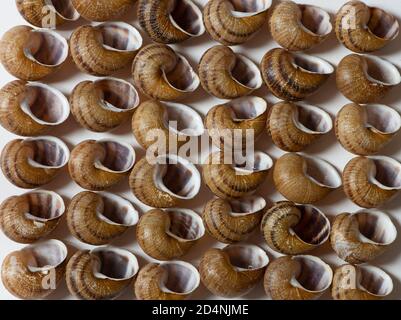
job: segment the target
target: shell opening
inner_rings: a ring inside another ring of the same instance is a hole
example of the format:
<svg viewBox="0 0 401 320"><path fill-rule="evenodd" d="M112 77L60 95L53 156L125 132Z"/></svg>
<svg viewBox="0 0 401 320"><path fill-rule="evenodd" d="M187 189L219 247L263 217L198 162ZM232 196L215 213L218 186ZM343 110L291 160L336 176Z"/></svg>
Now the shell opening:
<svg viewBox="0 0 401 320"><path fill-rule="evenodd" d="M23 195L26 199L28 205L28 209L25 215L28 219L44 222L56 219L62 216L65 211L65 205L63 199L57 194L53 192L49 191L34 191Z"/></svg>
<svg viewBox="0 0 401 320"><path fill-rule="evenodd" d="M319 258L312 256L295 256L291 258L297 262L297 269L293 276L293 285L297 287L300 286L308 291L313 292L321 292L327 289L331 285L332 281L333 274L331 268Z"/></svg>
<svg viewBox="0 0 401 320"><path fill-rule="evenodd" d="M133 148L129 144L121 143L116 141L110 140L99 140L98 143L102 145L104 151L100 157L100 159L95 163L95 167L108 171L122 173L131 170L135 162L135 152Z"/></svg>
<svg viewBox="0 0 401 320"><path fill-rule="evenodd" d="M238 245L230 245L226 246L223 250L228 255L231 265L239 271L251 270L255 270L263 268L267 266L269 262L269 259L265 251L259 247L255 245L236 244Z"/></svg>
<svg viewBox="0 0 401 320"><path fill-rule="evenodd" d="M231 71L231 74L235 81L244 86L251 89L259 89L262 85L263 81L260 70L256 64L245 56L236 53L236 61Z"/></svg>
<svg viewBox="0 0 401 320"><path fill-rule="evenodd" d="M50 2L53 6L58 14L62 17L67 20L75 21L76 19L77 21L80 16L78 12L74 7L71 0L49 0Z"/></svg>
<svg viewBox="0 0 401 320"><path fill-rule="evenodd" d="M299 68L306 72L310 73L323 74L332 74L334 71L334 67L328 62L320 58L308 55L298 53L294 53L293 56L293 63L296 68Z"/></svg>
<svg viewBox="0 0 401 320"><path fill-rule="evenodd" d="M186 58L181 55L177 54L177 58L175 66L169 70L163 70L163 75L168 84L174 88L180 91L185 92L192 92L196 90L200 84L200 80L198 76Z"/></svg>
<svg viewBox="0 0 401 320"><path fill-rule="evenodd" d="M390 14L381 9L372 7L370 10L370 19L368 23L368 27L371 32L376 36L380 38L385 39L392 40L396 38L399 32L399 24L396 18Z"/></svg>
<svg viewBox="0 0 401 320"><path fill-rule="evenodd" d="M327 133L332 130L333 124L332 119L328 113L317 107L309 105L303 104L297 104L296 109L293 120L296 127L302 131L307 133L316 134L323 134Z"/></svg>
<svg viewBox="0 0 401 320"><path fill-rule="evenodd" d="M389 62L381 58L375 56L369 55L365 55L363 60L364 62L364 67L365 73L369 81L383 85L391 86L398 85L401 81L401 76L396 66Z"/></svg>
<svg viewBox="0 0 401 320"><path fill-rule="evenodd" d="M384 134L391 134L395 133L400 130L401 126L401 117L399 113L395 110L385 105L375 105L371 104L366 106L365 104L364 109L366 113L366 123L368 127L373 127L378 131Z"/></svg>
<svg viewBox="0 0 401 320"><path fill-rule="evenodd" d="M254 195L244 198L240 200L233 200L229 201L229 202L231 209L231 215L236 216L242 216L252 214L259 212L264 209L267 205L267 204L266 200L262 197Z"/></svg>
<svg viewBox="0 0 401 320"><path fill-rule="evenodd" d="M359 230L362 236L362 242L371 242L384 245L394 242L397 236L397 232L396 228L388 216L382 212L374 210L364 210L356 213L355 216L358 222Z"/></svg>
<svg viewBox="0 0 401 320"><path fill-rule="evenodd" d="M54 268L58 266L66 260L67 256L67 247L61 241L57 240L48 240L36 243L32 245L26 247L21 251L25 254L27 263L27 268L32 272L39 272L49 270Z"/></svg>
<svg viewBox="0 0 401 320"><path fill-rule="evenodd" d="M205 234L205 229L201 217L193 211L188 209L171 209L166 211L170 218L170 225L167 233L171 236L179 240L194 241L200 239Z"/></svg>
<svg viewBox="0 0 401 320"><path fill-rule="evenodd" d="M391 190L392 189L401 189L401 165L399 162L388 157L382 157L378 156L369 158L373 161L372 171L370 174L370 179L373 183L378 185L382 188Z"/></svg>
<svg viewBox="0 0 401 320"><path fill-rule="evenodd" d="M171 21L178 29L191 36L199 36L206 32L203 24L202 13L198 7L190 0L175 0L171 1L170 18Z"/></svg>
<svg viewBox="0 0 401 320"><path fill-rule="evenodd" d="M376 267L372 266L364 265L366 266L357 266L357 283L359 287L368 292L374 295L379 296L386 296L390 294L393 289L393 282L390 276L382 270Z"/></svg>
<svg viewBox="0 0 401 320"><path fill-rule="evenodd" d="M244 97L233 100L226 104L230 108L232 113L232 117L234 121L242 121L247 120L254 119L258 117L264 113L267 109L267 104L265 100L261 98L257 97Z"/></svg>
<svg viewBox="0 0 401 320"><path fill-rule="evenodd" d="M335 189L341 186L342 182L341 177L336 169L330 164L324 160L304 156L305 161L306 165L305 172L306 176L307 176L316 183L322 186Z"/></svg>
<svg viewBox="0 0 401 320"><path fill-rule="evenodd" d="M271 157L265 153L259 151L255 151L251 157L251 155L247 155L243 162L238 161L237 157L234 157L234 162L233 166L235 171L238 173L249 174L269 170L273 165L273 161ZM242 161L242 157L241 158Z"/></svg>
<svg viewBox="0 0 401 320"><path fill-rule="evenodd" d="M301 22L304 28L308 31L319 36L323 36L328 35L332 31L333 27L330 21L330 15L324 10L320 8L315 6L305 5L298 5L302 13Z"/></svg>
<svg viewBox="0 0 401 320"><path fill-rule="evenodd" d="M267 10L271 7L272 3L272 0L251 0L247 1L239 0L229 0L228 3L230 6L231 12L234 17L238 17L239 18L256 15Z"/></svg>
<svg viewBox="0 0 401 320"><path fill-rule="evenodd" d="M142 45L143 41L141 36L137 29L127 23L121 22L110 22L101 24L97 27L100 32L102 39L103 46L109 50L118 51L126 51L130 52L137 51Z"/></svg>
<svg viewBox="0 0 401 320"><path fill-rule="evenodd" d="M189 294L196 290L200 283L200 277L199 273L195 267L188 263L181 261L172 261L170 262L161 263L160 266L164 271L163 276L161 280L161 291L179 294Z"/></svg>
<svg viewBox="0 0 401 320"><path fill-rule="evenodd" d="M138 221L138 212L134 207L131 202L119 196L115 195L111 193L104 192L99 194L102 198L102 201L100 205L97 209L97 214L100 219L110 224L126 226L131 226L135 225Z"/></svg>
<svg viewBox="0 0 401 320"><path fill-rule="evenodd" d="M165 127L175 133L193 137L200 136L204 133L204 128L203 121L199 114L194 110L186 105L168 102L163 102L166 107L166 112L164 116ZM171 125L171 121L175 125L173 126Z"/></svg>

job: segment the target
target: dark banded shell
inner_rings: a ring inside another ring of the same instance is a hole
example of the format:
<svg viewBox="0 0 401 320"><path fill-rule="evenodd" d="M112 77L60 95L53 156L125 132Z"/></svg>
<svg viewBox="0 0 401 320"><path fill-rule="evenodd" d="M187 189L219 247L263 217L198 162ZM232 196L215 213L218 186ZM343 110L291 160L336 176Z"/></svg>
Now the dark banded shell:
<svg viewBox="0 0 401 320"><path fill-rule="evenodd" d="M135 0L71 0L73 5L77 11L81 14L81 16L87 20L100 22L110 20L117 18L121 16L130 9L135 2Z"/></svg>

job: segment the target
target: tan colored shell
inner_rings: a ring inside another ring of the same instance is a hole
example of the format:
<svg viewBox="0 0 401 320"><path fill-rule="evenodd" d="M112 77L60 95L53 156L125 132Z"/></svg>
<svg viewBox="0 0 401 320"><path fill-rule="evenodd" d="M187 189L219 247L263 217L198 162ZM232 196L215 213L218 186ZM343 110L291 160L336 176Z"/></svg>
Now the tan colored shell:
<svg viewBox="0 0 401 320"><path fill-rule="evenodd" d="M273 176L274 183L278 191L289 200L296 203L307 204L318 202L328 195L332 191L338 188L342 185L341 178L338 172L332 165L325 161L320 159L294 153L287 153L278 159L274 167Z"/></svg>
<svg viewBox="0 0 401 320"><path fill-rule="evenodd" d="M2 262L1 275L3 285L11 294L20 299L36 299L45 298L56 290L58 285L64 277L67 260L67 247L60 240L48 240L27 246L17 251L13 251L6 256Z"/></svg>
<svg viewBox="0 0 401 320"><path fill-rule="evenodd" d="M130 9L135 2L135 0L71 0L73 5L83 18L90 21L95 21L100 22L110 20L117 18L121 16Z"/></svg>
<svg viewBox="0 0 401 320"><path fill-rule="evenodd" d="M308 255L300 255L298 256L283 256L275 260L267 267L264 279L264 287L267 294L274 300L311 300L316 299L322 295L331 285L333 277L333 272L329 265L317 257Z"/></svg>
<svg viewBox="0 0 401 320"><path fill-rule="evenodd" d="M334 67L328 62L320 58L313 56L297 53L292 53L280 48L275 48L266 53L262 60L260 68L265 83L270 91L277 97L283 100L290 101L298 101L303 100L317 91L334 72Z"/></svg>
<svg viewBox="0 0 401 320"><path fill-rule="evenodd" d="M28 26L16 26L6 32L0 41L0 60L6 70L15 77L23 80L32 81L36 81L42 79L56 71L67 59L69 52L69 47L67 42L64 38L54 31L46 29L34 29Z"/></svg>
<svg viewBox="0 0 401 320"><path fill-rule="evenodd" d="M346 47L352 51L359 53L371 52L381 49L397 37L399 33L399 24L396 18L387 12L377 7L370 7L361 1L349 1L341 7L336 16L335 30L338 40Z"/></svg>
<svg viewBox="0 0 401 320"><path fill-rule="evenodd" d="M268 10L271 6L272 2L271 0L250 0L246 1L234 0L210 0L203 9L203 17L206 29L209 34L214 40L219 42L226 46L230 46L244 43L250 39L255 33L261 29L267 18L268 14Z"/></svg>
<svg viewBox="0 0 401 320"><path fill-rule="evenodd" d="M208 250L203 256L200 263L199 268L202 283L216 296L228 298L233 298L242 296L249 292L255 285L261 281L266 267L269 263L269 259L265 251L258 246L245 244L237 244L233 245L229 245L222 249L213 248Z"/></svg>
<svg viewBox="0 0 401 320"><path fill-rule="evenodd" d="M132 73L135 85L146 95L156 100L167 101L173 101L188 96L198 88L200 81L198 76L184 56L176 53L173 49L166 45L160 44L150 44L141 49L135 58L132 67Z"/></svg>
<svg viewBox="0 0 401 320"><path fill-rule="evenodd" d="M142 38L138 30L128 23L122 22L107 22L95 26L89 25L82 26L78 28L71 34L70 41L70 45L71 55L76 65L82 72L97 76L108 76L120 70L128 67L133 60L138 51L142 45Z"/></svg>
<svg viewBox="0 0 401 320"><path fill-rule="evenodd" d="M68 162L70 155L68 147L58 138L47 136L41 136L39 137L13 140L6 145L2 150L0 158L1 168L5 177L13 184L21 188L32 189L42 186L51 182Z"/></svg>
<svg viewBox="0 0 401 320"><path fill-rule="evenodd" d="M303 150L326 134L330 132L333 127L333 123L329 114L318 107L302 103L280 102L271 107L268 114L266 127L268 133L272 139L274 144L284 151L293 152L298 152Z"/></svg>
<svg viewBox="0 0 401 320"><path fill-rule="evenodd" d="M311 250L323 244L329 239L330 233L330 223L326 216L317 208L309 205L297 205L291 202L281 201L267 211L264 216L261 223L261 231L269 247L283 254L292 255L301 254Z"/></svg>

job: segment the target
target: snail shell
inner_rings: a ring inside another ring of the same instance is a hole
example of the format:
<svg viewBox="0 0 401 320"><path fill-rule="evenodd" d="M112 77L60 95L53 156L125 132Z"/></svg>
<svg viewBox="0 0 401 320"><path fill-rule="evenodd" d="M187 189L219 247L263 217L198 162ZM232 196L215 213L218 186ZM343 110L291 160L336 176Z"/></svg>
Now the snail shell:
<svg viewBox="0 0 401 320"><path fill-rule="evenodd" d="M136 0L71 0L74 7L79 12L81 16L87 20L100 22L110 20L121 16L130 9L133 4Z"/></svg>
<svg viewBox="0 0 401 320"><path fill-rule="evenodd" d="M140 270L134 285L135 294L138 300L183 300L187 298L199 287L200 281L200 276L198 270L192 265L183 261L167 261L169 262L154 263L150 263Z"/></svg>
<svg viewBox="0 0 401 320"><path fill-rule="evenodd" d="M194 198L199 192L201 184L201 177L199 171L192 163L185 159L175 155L168 154L166 155L159 155L155 160L150 163L146 158L141 159L135 166L132 171L129 180L130 187L133 193L140 201L149 206L157 208L166 208L177 207L180 203Z"/></svg>
<svg viewBox="0 0 401 320"><path fill-rule="evenodd" d="M142 45L142 38L138 30L131 25L124 22L107 22L95 26L87 25L80 27L73 32L70 39L71 55L76 65L82 72L97 76L108 76L119 70L126 68L133 60L137 52Z"/></svg>
<svg viewBox="0 0 401 320"><path fill-rule="evenodd" d="M240 244L231 244L222 249L213 248L208 250L203 256L200 263L199 268L202 283L216 296L228 298L234 298L242 296L246 294L262 279L265 269L269 262L266 252L256 245Z"/></svg>
<svg viewBox="0 0 401 320"><path fill-rule="evenodd" d="M380 100L394 87L401 83L401 76L396 66L389 62L379 57L370 55L364 55L350 54L342 59L339 64L337 69L336 78L337 88L345 97L354 102L359 104L374 103Z"/></svg>
<svg viewBox="0 0 401 320"><path fill-rule="evenodd" d="M197 241L203 237L205 230L201 217L193 211L188 209L183 209L176 208L167 210L155 209L149 211L142 216L136 228L137 242L145 253L155 259L160 260L169 260L181 257L187 253L194 245Z"/></svg>
<svg viewBox="0 0 401 320"><path fill-rule="evenodd" d="M104 132L112 130L116 128L128 120L130 116L134 113L134 109L139 105L139 97L137 92L133 85L123 80L115 78L104 78L96 81L84 81L78 84L74 89L70 97L71 111L75 119L85 128L91 131L98 132Z"/></svg>
<svg viewBox="0 0 401 320"><path fill-rule="evenodd" d="M76 252L68 262L66 270L66 280L68 289L72 295L80 299L91 300L100 300L113 299L120 295L131 283L139 269L137 258L128 250L108 246L96 248L90 251L86 250Z"/></svg>
<svg viewBox="0 0 401 320"><path fill-rule="evenodd" d="M329 36L333 29L330 19L330 14L322 9L318 7L310 5L304 5L298 4L292 1L283 1L276 5L273 10L269 22L269 28L273 38L276 42L286 49L292 51L302 51L310 49L321 43Z"/></svg>
<svg viewBox="0 0 401 320"><path fill-rule="evenodd" d="M0 156L1 168L5 177L13 184L21 188L32 189L45 185L52 181L61 170L69 162L70 153L68 147L58 138L47 136L43 136L33 138L17 139L10 142L5 146Z"/></svg>
<svg viewBox="0 0 401 320"><path fill-rule="evenodd" d="M279 102L270 108L267 120L267 131L276 146L283 150L291 152L297 152L302 151L321 137L331 131L333 127L333 123L330 115L322 109L318 107L303 103Z"/></svg>
<svg viewBox="0 0 401 320"><path fill-rule="evenodd" d="M59 283L64 277L65 267L67 260L67 247L60 240L48 240L29 245L17 251L12 252L6 256L2 263L1 276L4 287L14 296L23 299L38 299L46 297L55 291Z"/></svg>
<svg viewBox="0 0 401 320"><path fill-rule="evenodd" d="M140 0L138 4L138 16L140 25L143 29L153 41L166 44L181 42L190 38L201 36L205 31L202 18L202 12L192 0Z"/></svg>
<svg viewBox="0 0 401 320"><path fill-rule="evenodd" d="M263 82L259 68L254 62L245 56L234 52L231 48L220 45L211 48L204 53L199 64L199 75L202 86L207 92L221 99L235 99L249 94L262 86Z"/></svg>
<svg viewBox="0 0 401 320"><path fill-rule="evenodd" d="M317 57L299 53L292 53L280 48L275 48L266 53L261 62L261 72L265 83L271 92L277 97L283 100L290 101L297 101L302 100L316 92L326 81L330 75L334 73L334 68L329 62Z"/></svg>
<svg viewBox="0 0 401 320"><path fill-rule="evenodd" d="M328 240L330 233L330 223L326 216L316 207L309 205L298 205L294 203L285 201L281 201L267 211L263 218L261 225L261 230L269 247L282 254L293 255L304 253L313 249L321 245Z"/></svg>
<svg viewBox="0 0 401 320"><path fill-rule="evenodd" d="M98 141L92 140L86 140L75 147L71 153L71 158L69 162L69 171L72 179L84 189L95 191L100 191L111 187L119 183L124 177L128 175L135 163L135 151L131 145L112 139L103 139Z"/></svg>
<svg viewBox="0 0 401 320"><path fill-rule="evenodd" d="M132 67L132 72L135 85L146 95L156 100L169 101L176 100L187 96L198 88L200 81L198 76L185 57L177 53L167 45L161 44L150 44L140 50L134 60Z"/></svg>
<svg viewBox="0 0 401 320"><path fill-rule="evenodd" d="M399 24L396 18L387 12L377 7L370 7L361 1L350 1L343 5L337 14L336 19L335 29L338 40L346 47L350 50L355 52L362 53L375 51L381 49L398 36L399 32Z"/></svg>
<svg viewBox="0 0 401 320"><path fill-rule="evenodd" d="M138 212L129 201L117 195L107 192L97 193L85 191L78 194L73 197L67 211L67 219L68 227L72 235L73 235L81 241L93 245L104 245L123 234L127 230L138 222Z"/></svg>
<svg viewBox="0 0 401 320"><path fill-rule="evenodd" d="M34 29L28 26L16 26L6 32L0 41L0 60L6 70L15 77L23 80L32 81L36 81L44 78L57 70L66 60L69 54L69 47L66 39L54 31L47 29Z"/></svg>
<svg viewBox="0 0 401 320"><path fill-rule="evenodd" d="M246 1L230 0L210 0L206 5L203 12L204 23L207 31L214 40L219 42L224 45L228 46L240 44L244 43L250 39L255 33L261 29L267 18L268 14L268 10L271 6L273 0L250 0Z"/></svg>
<svg viewBox="0 0 401 320"><path fill-rule="evenodd" d="M254 195L248 197L230 201L217 198L209 201L204 208L202 216L207 232L218 241L228 244L234 243L246 240L248 236L258 228L261 222L262 216L267 204L264 198L259 196Z"/></svg>
<svg viewBox="0 0 401 320"><path fill-rule="evenodd" d="M266 293L274 300L310 300L319 298L331 285L333 278L333 272L329 265L319 258L314 256L306 255L299 255L297 256L283 256L275 260L267 267L264 279L264 285Z"/></svg>
<svg viewBox="0 0 401 320"><path fill-rule="evenodd" d="M349 161L345 167L343 172L344 190L349 199L359 206L366 208L373 208L378 207L390 200L401 188L401 163L389 157L383 156L372 156L368 157L356 157Z"/></svg>
<svg viewBox="0 0 401 320"><path fill-rule="evenodd" d="M357 266L346 264L336 269L334 273L332 289L332 296L334 300L379 300L389 295L393 289L393 282L390 276L381 269L370 265L363 265Z"/></svg>

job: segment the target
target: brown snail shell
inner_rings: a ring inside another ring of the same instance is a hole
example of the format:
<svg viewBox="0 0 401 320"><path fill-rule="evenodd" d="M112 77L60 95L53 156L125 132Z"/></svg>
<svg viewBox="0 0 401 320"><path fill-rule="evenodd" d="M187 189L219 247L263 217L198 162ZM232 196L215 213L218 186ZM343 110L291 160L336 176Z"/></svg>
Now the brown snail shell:
<svg viewBox="0 0 401 320"><path fill-rule="evenodd" d="M250 234L256 230L260 225L263 213L267 205L265 198L254 195L236 200L225 200L218 198L209 201L204 208L202 216L206 230L213 238L223 243L230 244L246 240Z"/></svg>
<svg viewBox="0 0 401 320"><path fill-rule="evenodd" d="M331 285L333 278L333 272L329 265L319 258L311 255L300 255L296 256L283 256L275 260L267 267L264 279L264 285L266 294L274 300L310 300L319 298Z"/></svg>
<svg viewBox="0 0 401 320"><path fill-rule="evenodd" d="M87 19L86 20L99 22L111 20L117 18L121 16L131 8L135 1L136 0L71 0L73 5L83 18Z"/></svg>
<svg viewBox="0 0 401 320"><path fill-rule="evenodd" d="M343 172L344 190L349 199L359 206L366 208L373 208L378 207L390 200L401 188L401 163L389 157L383 156L360 157L352 158L345 167Z"/></svg>
<svg viewBox="0 0 401 320"><path fill-rule="evenodd" d="M149 206L156 208L170 208L179 206L181 203L194 198L199 192L201 184L201 177L199 171L192 163L185 159L175 155L168 154L166 155L160 155L150 163L146 158L141 159L134 167L129 178L129 182L132 192L140 201Z"/></svg>
<svg viewBox="0 0 401 320"><path fill-rule="evenodd" d="M187 96L198 88L200 81L198 76L185 57L176 53L173 49L166 45L162 44L150 44L140 50L134 60L132 67L132 72L135 85L146 95L155 100L170 101L176 100Z"/></svg>
<svg viewBox="0 0 401 320"><path fill-rule="evenodd" d="M249 94L262 86L263 82L259 68L252 60L241 54L236 53L229 47L219 45L211 48L204 53L199 64L199 75L202 86L207 92L221 99L235 99Z"/></svg>
<svg viewBox="0 0 401 320"><path fill-rule="evenodd" d="M66 270L66 280L68 289L72 295L80 299L91 300L100 300L113 299L119 296L132 282L139 269L137 258L128 250L107 246L105 247L99 247L92 250L84 250L76 252L68 262Z"/></svg>
<svg viewBox="0 0 401 320"><path fill-rule="evenodd" d="M54 31L47 29L34 29L28 26L16 26L6 32L0 41L0 60L6 70L15 77L23 80L32 81L40 80L56 71L66 60L69 54L69 47L66 39Z"/></svg>
<svg viewBox="0 0 401 320"><path fill-rule="evenodd" d="M70 155L69 149L64 142L57 138L48 136L41 136L39 137L13 140L6 145L2 151L0 158L1 168L5 177L13 184L21 188L32 189L42 186L52 181L66 164L68 163Z"/></svg>
<svg viewBox="0 0 401 320"><path fill-rule="evenodd" d="M94 81L83 81L76 86L70 96L71 111L75 119L85 128L91 131L98 132L104 132L112 130L116 128L128 120L130 116L134 113L134 109L139 105L139 96L133 85L126 81L115 78L104 78Z"/></svg>
<svg viewBox="0 0 401 320"><path fill-rule="evenodd" d="M346 264L337 268L334 273L332 289L332 296L334 300L379 300L389 295L393 289L393 282L390 276L381 269L370 265L363 265L357 266Z"/></svg>
<svg viewBox="0 0 401 320"><path fill-rule="evenodd" d="M68 165L71 178L80 186L85 189L95 191L101 191L111 187L119 183L122 179L128 175L135 163L135 152L132 146L126 143L121 142L114 139L103 139L98 141L92 140L87 140L82 142L74 148L71 154L71 158Z"/></svg>
<svg viewBox="0 0 401 320"><path fill-rule="evenodd" d="M135 56L142 45L142 38L138 30L128 23L122 22L107 22L95 26L89 25L81 26L73 32L70 38L71 55L76 65L82 72L97 76L108 76L116 72L129 66L132 62Z"/></svg>
<svg viewBox="0 0 401 320"><path fill-rule="evenodd" d="M139 271L134 287L135 295L138 300L183 300L187 298L199 287L200 281L200 276L198 270L192 265L183 261L166 261L168 262L154 263L149 263Z"/></svg>
<svg viewBox="0 0 401 320"><path fill-rule="evenodd" d="M54 292L60 282L64 277L67 260L67 247L60 240L48 240L29 245L17 251L12 252L6 256L2 263L1 276L4 287L13 295L21 299L37 299L44 298Z"/></svg>
<svg viewBox="0 0 401 320"><path fill-rule="evenodd" d="M328 62L320 58L314 56L298 53L292 53L280 48L275 48L266 53L261 62L261 72L265 83L270 91L277 97L283 100L290 101L298 101L303 100L317 91L335 71L334 67Z"/></svg>
<svg viewBox="0 0 401 320"><path fill-rule="evenodd" d="M401 83L401 76L399 71L396 66L380 57L369 55L364 55L350 54L342 59L339 64L337 69L336 76L337 88L345 97L354 102L361 104L374 103L380 100L394 87Z"/></svg>
<svg viewBox="0 0 401 320"><path fill-rule="evenodd" d="M266 267L269 263L269 259L265 251L256 245L242 244L233 244L227 246L222 249L213 248L208 250L203 256L199 266L199 270L202 283L215 295L220 297L231 298L239 297L248 293L255 285L261 281Z"/></svg>
<svg viewBox="0 0 401 320"><path fill-rule="evenodd" d="M361 1L349 1L342 6L338 12L336 18L335 30L338 40L346 47L350 50L359 53L363 53L375 51L381 49L398 36L399 32L399 24L396 18L387 12L377 7L370 7Z"/></svg>
<svg viewBox="0 0 401 320"><path fill-rule="evenodd" d="M224 45L229 46L241 44L249 40L255 33L261 29L267 18L268 14L268 10L271 6L273 0L250 0L246 1L226 0L210 0L204 8L203 17L206 29L209 34L214 40L219 42Z"/></svg>
<svg viewBox="0 0 401 320"><path fill-rule="evenodd" d="M174 208L168 210L152 209L142 216L136 228L136 237L139 245L146 254L157 260L168 260L180 258L188 252L194 246L197 241L203 237L205 230L201 217L193 211L188 209Z"/></svg>
<svg viewBox="0 0 401 320"><path fill-rule="evenodd" d="M85 243L93 245L103 245L109 243L114 239L120 236L132 226L138 223L138 213L131 202L117 195L106 192L97 193L85 191L78 194L73 197L67 211L67 219L68 227L72 235Z"/></svg>
<svg viewBox="0 0 401 320"><path fill-rule="evenodd" d="M282 254L293 255L301 254L311 250L321 245L328 240L330 233L330 223L326 216L316 207L309 205L298 205L292 202L281 201L267 211L264 216L261 225L261 230L266 241L269 247Z"/></svg>
<svg viewBox="0 0 401 320"><path fill-rule="evenodd" d="M168 44L181 42L190 38L201 36L205 31L202 18L202 12L192 0L182 0L178 1L174 0L139 0L138 5L138 14L139 22L142 28L154 42Z"/></svg>
<svg viewBox="0 0 401 320"><path fill-rule="evenodd" d="M267 131L276 146L285 151L292 152L297 152L302 151L310 145L332 130L333 126L333 122L330 115L319 107L303 103L279 102L270 108L267 119Z"/></svg>

